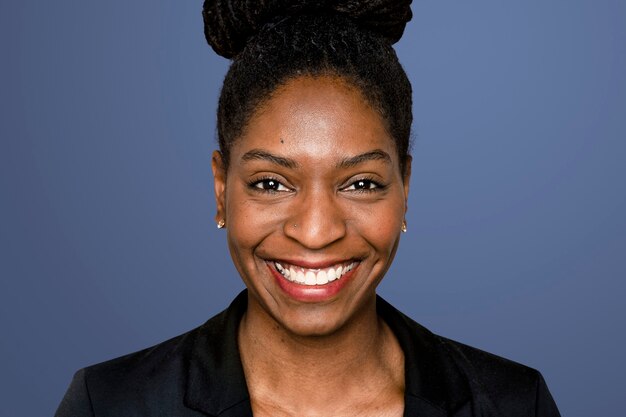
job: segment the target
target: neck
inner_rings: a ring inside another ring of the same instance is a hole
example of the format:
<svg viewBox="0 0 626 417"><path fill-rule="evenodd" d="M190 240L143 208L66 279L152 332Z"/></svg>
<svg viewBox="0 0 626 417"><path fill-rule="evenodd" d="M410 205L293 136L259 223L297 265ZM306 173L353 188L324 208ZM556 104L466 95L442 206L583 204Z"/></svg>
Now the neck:
<svg viewBox="0 0 626 417"><path fill-rule="evenodd" d="M365 395L372 399L381 393L381 388L392 386L399 390L404 390L403 356L391 331L376 313L376 301L374 296L351 320L330 334L319 336L302 336L286 330L253 301L249 299L248 310L242 319L239 330L239 346L249 391L252 399L274 399L281 408L295 414L305 410L327 408L338 399L347 404L344 398L359 398Z"/></svg>

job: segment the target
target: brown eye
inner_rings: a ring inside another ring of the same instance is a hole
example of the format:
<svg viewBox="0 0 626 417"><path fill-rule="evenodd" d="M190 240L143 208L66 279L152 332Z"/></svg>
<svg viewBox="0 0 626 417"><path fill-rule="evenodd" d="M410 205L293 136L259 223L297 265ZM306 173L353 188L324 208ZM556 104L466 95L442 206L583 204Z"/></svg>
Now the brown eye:
<svg viewBox="0 0 626 417"><path fill-rule="evenodd" d="M290 190L277 180L270 178L266 178L255 182L251 184L252 187L260 191L275 192L289 191Z"/></svg>
<svg viewBox="0 0 626 417"><path fill-rule="evenodd" d="M380 188L380 184L379 184L374 181L366 179L362 179L354 182L352 184L345 188L345 190L350 191L368 191Z"/></svg>

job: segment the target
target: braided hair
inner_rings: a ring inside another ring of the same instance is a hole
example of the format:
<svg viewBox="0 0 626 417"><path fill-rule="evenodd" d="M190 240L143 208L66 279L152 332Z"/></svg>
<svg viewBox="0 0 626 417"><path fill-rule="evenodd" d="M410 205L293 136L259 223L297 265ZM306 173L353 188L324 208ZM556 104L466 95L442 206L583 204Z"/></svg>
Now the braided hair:
<svg viewBox="0 0 626 417"><path fill-rule="evenodd" d="M358 88L368 102L380 115L390 136L394 139L402 171L409 149L412 108L411 86L392 46L401 37L407 22L412 18L409 0L205 0L203 10L205 37L216 53L233 61L226 75L219 99L217 119L218 140L224 163L228 165L231 146L243 133L252 115L282 85L291 79L301 76L332 76L339 77Z"/></svg>

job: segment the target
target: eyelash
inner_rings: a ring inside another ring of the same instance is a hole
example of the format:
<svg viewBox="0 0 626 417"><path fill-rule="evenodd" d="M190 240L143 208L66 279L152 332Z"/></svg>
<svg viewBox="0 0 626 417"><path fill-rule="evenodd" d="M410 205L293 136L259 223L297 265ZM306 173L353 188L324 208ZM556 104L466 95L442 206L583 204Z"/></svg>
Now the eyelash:
<svg viewBox="0 0 626 417"><path fill-rule="evenodd" d="M343 190L346 190L351 187L355 186L359 183L364 183L371 187L363 188L354 188L354 190L348 190L352 192L363 193L368 193L379 192L385 189L386 186L378 182L371 178L365 177L356 180L350 183L349 187L344 187Z"/></svg>
<svg viewBox="0 0 626 417"><path fill-rule="evenodd" d="M248 183L248 187L252 190L256 192L263 193L268 193L272 194L282 192L287 192L284 190L279 190L270 188L266 189L258 186L264 183L268 183L272 182L276 183L276 187L283 187L288 189L282 182L277 179L273 177L268 176L259 178L253 180Z"/></svg>
<svg viewBox="0 0 626 417"><path fill-rule="evenodd" d="M279 180L274 177L269 176L265 177L259 178L253 180L248 183L248 187L255 192L272 194L291 191L288 187L287 187ZM359 193L370 193L382 191L387 187L371 178L366 177L355 180L348 185L340 190ZM271 183L271 182L275 183L277 188L283 187L288 190L280 190L273 188L262 188L262 183ZM358 183L364 183L368 188L356 188ZM348 188L355 186L354 190L348 190Z"/></svg>

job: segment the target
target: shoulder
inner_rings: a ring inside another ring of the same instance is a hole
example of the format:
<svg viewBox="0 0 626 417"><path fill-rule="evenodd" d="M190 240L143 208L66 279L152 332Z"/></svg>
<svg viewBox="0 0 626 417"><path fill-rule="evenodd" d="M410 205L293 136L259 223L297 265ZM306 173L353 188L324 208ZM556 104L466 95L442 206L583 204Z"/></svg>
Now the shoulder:
<svg viewBox="0 0 626 417"><path fill-rule="evenodd" d="M224 342L221 334L224 311L197 328L148 348L81 369L76 373L59 407L56 416L60 417L81 415L106 416L131 415L160 415L164 411L178 415L185 415L184 396L188 378L189 363L196 354L199 339L203 345L217 345Z"/></svg>
<svg viewBox="0 0 626 417"><path fill-rule="evenodd" d="M479 397L485 408L497 411L498 415L513 416L558 416L559 414L541 373L537 370L522 364L441 336L436 336L447 351L454 362L467 378L472 391Z"/></svg>
<svg viewBox="0 0 626 417"><path fill-rule="evenodd" d="M184 366L187 346L195 335L196 329L149 348L104 362L83 368L76 373L59 407L56 417L83 415L103 416L132 415L140 410L143 415L152 415L153 408L175 410L179 408L178 404L183 387Z"/></svg>
<svg viewBox="0 0 626 417"><path fill-rule="evenodd" d="M131 416L174 415L182 417L199 415L197 410L219 411L223 405L228 406L241 402L248 396L237 347L237 327L247 303L247 295L245 291L238 295L228 308L195 329L146 349L81 369L75 375L55 415L57 417L94 416L102 417L113 416Z"/></svg>
<svg viewBox="0 0 626 417"><path fill-rule="evenodd" d="M405 356L407 390L416 397L424 399L453 415L458 411L472 408L473 415L519 417L559 417L557 409L541 374L535 369L502 357L435 334L394 308L380 298L377 305L379 312L393 331L404 352Z"/></svg>
<svg viewBox="0 0 626 417"><path fill-rule="evenodd" d="M182 364L185 354L200 328L198 328L148 348L84 368L82 371L88 384L93 387L103 384L123 384L137 388L147 383L146 375L150 375L150 380L157 380L162 376L165 369L169 372L176 371Z"/></svg>
<svg viewBox="0 0 626 417"><path fill-rule="evenodd" d="M440 342L459 366L465 371L473 375L476 381L486 386L500 387L503 392L510 388L527 389L532 386L540 375L538 371L532 368L514 361L459 342L438 335L434 335Z"/></svg>

